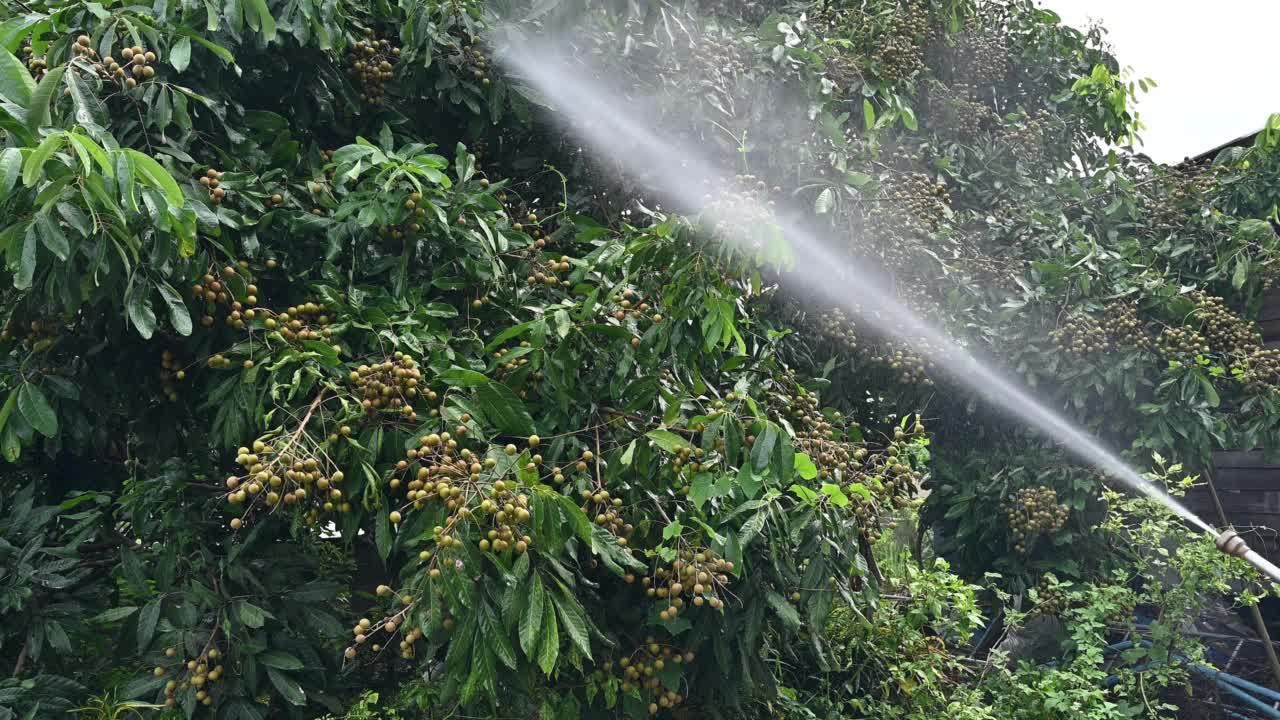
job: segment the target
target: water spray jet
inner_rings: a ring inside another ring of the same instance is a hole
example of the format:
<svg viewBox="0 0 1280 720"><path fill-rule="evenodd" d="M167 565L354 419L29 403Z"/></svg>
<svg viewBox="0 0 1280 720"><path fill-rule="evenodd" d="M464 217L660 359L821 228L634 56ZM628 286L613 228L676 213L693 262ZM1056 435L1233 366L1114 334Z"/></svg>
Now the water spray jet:
<svg viewBox="0 0 1280 720"><path fill-rule="evenodd" d="M1225 553L1244 560L1279 582L1280 570L1251 549L1231 530L1220 534L1172 497L1142 477L1099 442L1058 413L1036 400L1028 391L967 351L945 332L912 313L879 278L855 266L806 229L801 222L777 216L775 223L790 245L793 274L801 279L792 288L858 315L882 333L909 344L957 381L1012 417L1024 422L1130 489L1156 500L1193 526L1218 539L1217 546ZM735 174L704 157L697 147L682 144L642 121L644 110L591 76L592 68L571 65L562 57L566 42L532 44L512 28L510 43L501 49L497 59L524 80L556 109L564 122L597 153L612 160L635 176L648 178L654 191L697 214L713 212L698 202L708 185ZM726 239L752 249L746 232ZM734 226L732 217L716 218ZM877 311L862 311L863 304Z"/></svg>

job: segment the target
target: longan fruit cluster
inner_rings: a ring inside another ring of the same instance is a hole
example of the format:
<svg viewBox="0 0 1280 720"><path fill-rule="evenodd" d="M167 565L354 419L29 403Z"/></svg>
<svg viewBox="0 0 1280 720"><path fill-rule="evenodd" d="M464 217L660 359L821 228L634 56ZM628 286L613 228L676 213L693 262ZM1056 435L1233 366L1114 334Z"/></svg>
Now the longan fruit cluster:
<svg viewBox="0 0 1280 720"><path fill-rule="evenodd" d="M930 97L944 125L949 128L960 138L969 138L978 134L983 126L995 119L995 114L988 106L974 98L975 89L967 84L958 82L948 87L944 86L934 90Z"/></svg>
<svg viewBox="0 0 1280 720"><path fill-rule="evenodd" d="M711 221L711 234L714 239L747 245L755 251L764 248L765 229L774 225L773 209L776 203L770 197L771 189L765 180L754 175L735 175L731 184L713 189L709 187L703 198L702 215ZM708 186L711 181L704 181Z"/></svg>
<svg viewBox="0 0 1280 720"><path fill-rule="evenodd" d="M1178 360L1199 355L1206 355L1210 352L1210 348L1205 337L1197 330L1187 327L1167 327L1162 330L1157 339L1156 344L1158 352L1167 359Z"/></svg>
<svg viewBox="0 0 1280 720"><path fill-rule="evenodd" d="M1275 390L1280 384L1280 349L1266 349L1259 347L1246 354L1241 358L1235 361L1232 368L1232 374L1241 381L1247 391L1255 393Z"/></svg>
<svg viewBox="0 0 1280 720"><path fill-rule="evenodd" d="M173 383L185 380L186 372L179 363L176 353L171 350L163 350L161 358L161 368L159 375L162 385L162 392L169 401L174 402L178 400L177 388Z"/></svg>
<svg viewBox="0 0 1280 720"><path fill-rule="evenodd" d="M821 411L818 395L799 386L789 369L782 379L782 388L767 397L767 405L775 415L788 418L795 433L796 449L809 455L818 469L819 477L826 480L838 477L848 477L857 465L854 455L858 449L856 445L845 440L847 428L843 423L837 425L827 418ZM837 423L843 416L837 416Z"/></svg>
<svg viewBox="0 0 1280 720"><path fill-rule="evenodd" d="M120 52L121 61L117 62L110 56L103 59L104 68L119 82L129 89L135 88L139 82L153 78L157 72L154 66L158 59L157 54L140 46L122 48Z"/></svg>
<svg viewBox="0 0 1280 720"><path fill-rule="evenodd" d="M332 319L326 306L322 303L309 302L288 307L285 312L264 321L264 326L269 330L277 330L285 340L292 342L319 340L328 341L332 339Z"/></svg>
<svg viewBox="0 0 1280 720"><path fill-rule="evenodd" d="M673 620L686 606L685 596L696 607L707 606L714 610L721 610L725 606L720 594L726 590L730 580L728 574L734 570L734 563L718 557L709 549L684 549L669 567L656 566L651 576L641 579L647 597L654 598L667 603L667 607L658 614L663 621Z"/></svg>
<svg viewBox="0 0 1280 720"><path fill-rule="evenodd" d="M660 643L652 636L646 636L644 644L615 662L611 660L604 662L594 675L597 681L603 680L607 675L615 675L621 679L621 689L623 693L630 693L634 690L640 690L648 701L647 709L650 715L655 715L661 711L677 707L685 701L684 695L665 687L659 674L670 666L691 665L697 658L693 651L682 652L672 646Z"/></svg>
<svg viewBox="0 0 1280 720"><path fill-rule="evenodd" d="M1015 544L1015 549L1019 554L1027 552L1026 543L1030 537L1039 534L1047 534L1059 531L1065 524L1070 512L1068 507L1059 503L1056 490L1045 486L1037 486L1018 490L1013 497L1003 499L1001 508L1007 519Z"/></svg>
<svg viewBox="0 0 1280 720"><path fill-rule="evenodd" d="M209 168L203 175L199 177L199 183L209 189L209 199L214 206L219 206L222 202L226 194L226 189L221 186L221 181L224 173L213 168Z"/></svg>
<svg viewBox="0 0 1280 720"><path fill-rule="evenodd" d="M486 87L491 84L491 78L489 77L490 61L483 48L479 46L477 38L472 38L471 44L463 45L462 49L464 70L469 71L472 78Z"/></svg>
<svg viewBox="0 0 1280 720"><path fill-rule="evenodd" d="M631 288L625 288L618 299L599 303L599 311L610 316L621 323L629 317L636 320L646 318L655 323L660 323L664 317L659 313L649 313L654 309L648 302L644 301L638 292ZM639 345L638 338L632 338L632 345Z"/></svg>
<svg viewBox="0 0 1280 720"><path fill-rule="evenodd" d="M349 77L358 85L361 101L372 104L381 104L385 99L385 85L394 76L394 68L401 54L401 49L385 38L377 39L372 29L365 29L363 39L357 41L351 45L346 58Z"/></svg>
<svg viewBox="0 0 1280 720"><path fill-rule="evenodd" d="M275 438L281 446L278 451L271 438L261 438L253 442L251 447L238 448L236 462L242 469L243 473L229 476L225 481L227 502L233 506L245 508L243 517L234 517L229 524L234 531L245 525L244 517L255 511L270 512L282 506L308 507L307 521L314 524L322 512L350 512L352 508L339 487L345 479L344 473L336 468L325 453L318 448L305 448L310 438L300 431L292 435Z"/></svg>
<svg viewBox="0 0 1280 720"><path fill-rule="evenodd" d="M968 34L963 52L969 62L961 64L968 72L974 84L980 86L990 86L1000 83L1006 78L1009 68L1009 51L1006 37L1001 32L984 31Z"/></svg>
<svg viewBox="0 0 1280 720"><path fill-rule="evenodd" d="M173 672L178 678L168 680L163 688L166 698L165 707L176 707L178 694L194 690L194 698L198 703L208 706L213 704L213 685L220 681L225 672L225 667L220 661L222 654L218 648L211 644L197 656L184 661L177 660L178 648L169 646L164 653L166 660L154 667L153 674L157 677L163 677Z"/></svg>
<svg viewBox="0 0 1280 720"><path fill-rule="evenodd" d="M24 348L30 350L39 340L52 339L58 336L58 323L51 319L36 319L28 323L29 333L21 336L21 341ZM0 330L0 343L13 339L21 333L16 331L11 317Z"/></svg>
<svg viewBox="0 0 1280 720"><path fill-rule="evenodd" d="M951 201L951 197L947 186L923 173L909 172L891 175L882 182L881 198L897 217L894 222L904 221L909 225L918 226L907 231L935 231L945 219Z"/></svg>
<svg viewBox="0 0 1280 720"><path fill-rule="evenodd" d="M1029 116L1023 111L1012 124L1005 125L1001 132L1001 140L1017 161L1029 164L1041 164L1046 160L1054 142L1052 135L1052 118L1047 110L1041 109Z"/></svg>
<svg viewBox="0 0 1280 720"><path fill-rule="evenodd" d="M87 35L79 35L71 46L71 52L76 57L82 58L90 62L95 64L95 70L100 72L106 69L103 64L97 62L98 56L97 52L91 46L92 39Z"/></svg>
<svg viewBox="0 0 1280 720"><path fill-rule="evenodd" d="M929 375L933 369L933 363L915 350L908 344L893 341L885 343L881 352L872 357L873 361L886 366L898 374L899 382L905 385L919 385L930 386L934 384Z"/></svg>
<svg viewBox="0 0 1280 720"><path fill-rule="evenodd" d="M623 503L621 498L611 496L607 489L594 490L586 488L579 492L583 500L582 511L598 526L602 527L616 537L619 545L626 548L635 529L631 523L627 523L620 513ZM589 462L594 455L590 450L583 452L583 459Z"/></svg>
<svg viewBox="0 0 1280 720"><path fill-rule="evenodd" d="M497 363L496 370L500 376L505 376L516 371L525 366L529 363L528 355L512 356L517 349L529 348L530 344L526 341L520 341L518 348L499 348L494 350L492 355Z"/></svg>
<svg viewBox="0 0 1280 720"><path fill-rule="evenodd" d="M854 351L857 347L856 324L841 308L833 308L819 314L816 320L819 332L833 343L842 346L845 350Z"/></svg>
<svg viewBox="0 0 1280 720"><path fill-rule="evenodd" d="M1196 304L1192 314L1193 318L1201 323L1201 332L1212 349L1227 355L1246 354L1262 345L1262 337L1255 324L1242 318L1228 309L1223 298L1211 296L1198 291L1192 296Z"/></svg>
<svg viewBox="0 0 1280 720"><path fill-rule="evenodd" d="M422 231L421 223L426 214L422 193L414 191L408 194L403 204L404 214L399 222L391 225L383 225L378 228L378 233L380 237L400 240L407 236L414 236Z"/></svg>
<svg viewBox="0 0 1280 720"><path fill-rule="evenodd" d="M49 68L48 61L45 56L35 56L33 48L29 45L25 45L23 49L25 55L28 55L26 65L38 83L47 73Z"/></svg>
<svg viewBox="0 0 1280 720"><path fill-rule="evenodd" d="M411 402L419 396L423 376L417 361L411 356L396 350L392 358L371 365L363 364L349 374L349 379L361 396L361 406L366 415L372 416L380 412L391 412L410 422L416 421L418 416Z"/></svg>
<svg viewBox="0 0 1280 720"><path fill-rule="evenodd" d="M925 68L922 44L930 35L931 25L927 9L922 3L913 0L902 4L892 16L887 30L881 38L878 46L872 53L871 60L881 78L890 84L894 84L911 79Z"/></svg>
<svg viewBox="0 0 1280 720"><path fill-rule="evenodd" d="M420 627L413 627L405 631L404 626L414 601L411 595L401 595L396 598L405 607L375 623L368 618L361 618L352 629L352 643L344 651L344 657L348 660L354 660L361 649L367 647L376 654L383 650L384 646L400 634L399 646L400 658L408 660L415 656L415 644L423 639L424 633ZM388 586L379 585L376 592L379 597L388 597L396 593Z"/></svg>
<svg viewBox="0 0 1280 720"><path fill-rule="evenodd" d="M1151 340L1147 335L1139 318L1136 304L1127 302L1114 302L1108 305L1103 316L1099 319L1083 311L1074 312L1057 328L1049 333L1060 349L1078 356L1116 352L1131 348L1146 349L1151 348Z"/></svg>
<svg viewBox="0 0 1280 720"><path fill-rule="evenodd" d="M845 90L856 89L863 81L862 69L858 61L849 55L841 54L834 54L825 58L825 74L837 87Z"/></svg>
<svg viewBox="0 0 1280 720"><path fill-rule="evenodd" d="M853 462L862 464L852 478L871 491L870 501L862 493L850 492L853 511L863 531L872 543L880 540L884 529L893 530L897 528L896 520L881 521L894 510L906 507L918 490L923 478L920 472L912 468L904 453L913 437L922 435L925 431L924 425L918 420L907 428L895 428L893 438L882 452L871 454L864 448L857 448L852 455Z"/></svg>
<svg viewBox="0 0 1280 720"><path fill-rule="evenodd" d="M473 523L483 531L477 545L482 552L524 554L533 543L532 538L523 532L530 520L529 495L518 482L492 477L498 461L493 457L485 457L459 445L457 437L444 432L424 435L398 464L388 484L392 492L405 491L407 501L417 510L432 502L441 503L449 513L444 525L433 528L433 541L439 551L462 546L462 541L455 536L468 523ZM525 469L536 472L543 463L542 456L534 453ZM398 509L390 514L391 523L398 524L404 518ZM514 457L519 451L513 443L503 449L508 457ZM440 567L432 567L428 574L434 579L440 576ZM419 560L430 561L434 555L424 549ZM456 436L466 436L465 424L456 428ZM536 448L541 440L531 435L530 449ZM461 418L463 423L471 420L465 413Z"/></svg>
<svg viewBox="0 0 1280 720"><path fill-rule="evenodd" d="M1042 577L1034 588L1037 600L1034 610L1035 614L1049 616L1057 616L1068 609L1068 601L1066 592L1058 585L1052 584L1047 577Z"/></svg>
<svg viewBox="0 0 1280 720"><path fill-rule="evenodd" d="M558 286L564 288L570 287L570 281L561 275L568 273L572 270L572 266L567 256L561 255L558 259L547 261L539 261L535 260L526 279L527 284L532 286L543 285L553 287Z"/></svg>
<svg viewBox="0 0 1280 720"><path fill-rule="evenodd" d="M704 75L712 77L738 75L745 74L750 68L750 53L732 37L714 37L702 36L692 50L692 57Z"/></svg>
<svg viewBox="0 0 1280 720"><path fill-rule="evenodd" d="M245 273L249 266L248 261L240 260L237 266L227 265L220 268L211 265L197 283L192 284L192 296L205 309L199 322L207 329L215 324L215 314L220 310L226 311L225 324L240 331L245 328L247 321L253 320L258 312L253 308L258 302L258 289Z"/></svg>

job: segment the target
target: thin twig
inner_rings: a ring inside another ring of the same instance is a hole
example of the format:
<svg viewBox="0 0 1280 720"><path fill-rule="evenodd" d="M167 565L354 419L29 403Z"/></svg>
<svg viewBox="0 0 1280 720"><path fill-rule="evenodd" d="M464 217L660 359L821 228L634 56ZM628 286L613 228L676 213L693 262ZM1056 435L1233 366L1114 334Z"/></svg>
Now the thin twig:
<svg viewBox="0 0 1280 720"><path fill-rule="evenodd" d="M12 675L13 678L19 678L24 668L28 656L30 640L28 639L24 641L17 659Z"/></svg>

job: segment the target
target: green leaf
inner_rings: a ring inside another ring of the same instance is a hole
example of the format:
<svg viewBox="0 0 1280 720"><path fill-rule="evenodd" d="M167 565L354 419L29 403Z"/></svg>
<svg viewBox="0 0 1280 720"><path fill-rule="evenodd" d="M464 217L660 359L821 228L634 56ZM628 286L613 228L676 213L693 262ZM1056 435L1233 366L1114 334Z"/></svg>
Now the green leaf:
<svg viewBox="0 0 1280 720"><path fill-rule="evenodd" d="M11 53L6 50L0 50L0 94L25 109L30 103L32 95L36 89L36 84L25 64Z"/></svg>
<svg viewBox="0 0 1280 720"><path fill-rule="evenodd" d="M389 518L388 513L384 512L378 512L375 524L375 544L379 556L384 562L390 553L394 538ZM364 467L368 468L367 463Z"/></svg>
<svg viewBox="0 0 1280 720"><path fill-rule="evenodd" d="M766 421L760 435L755 441L751 448L751 457L753 469L758 472L768 467L775 445L778 439L778 431L774 425Z"/></svg>
<svg viewBox="0 0 1280 720"><path fill-rule="evenodd" d="M874 108L869 99L864 98L863 110L864 112L864 125L866 130L870 130L875 126L876 116Z"/></svg>
<svg viewBox="0 0 1280 720"><path fill-rule="evenodd" d="M141 278L126 294L126 310L140 336L146 339L150 339L154 333L156 325L156 317L151 303L150 282Z"/></svg>
<svg viewBox="0 0 1280 720"><path fill-rule="evenodd" d="M477 398L481 410L487 419L503 434L519 436L528 436L535 433L534 423L525 405L511 389L501 383L490 381L477 387Z"/></svg>
<svg viewBox="0 0 1280 720"><path fill-rule="evenodd" d="M246 627L253 628L261 628L265 623L265 614L262 609L246 601L241 601L236 605L237 615L240 620Z"/></svg>
<svg viewBox="0 0 1280 720"><path fill-rule="evenodd" d="M10 416L17 405L18 392L10 392L4 403L0 408L0 433L4 430Z"/></svg>
<svg viewBox="0 0 1280 720"><path fill-rule="evenodd" d="M92 617L91 622L112 623L122 620L138 611L138 607L134 606L124 606L110 609Z"/></svg>
<svg viewBox="0 0 1280 720"><path fill-rule="evenodd" d="M835 200L835 194L833 189L829 187L822 190L815 199L814 212L817 214L827 214L833 209Z"/></svg>
<svg viewBox="0 0 1280 720"><path fill-rule="evenodd" d="M50 99L58 90L66 69L65 65L49 70L31 95L28 108L27 125L33 131L50 123Z"/></svg>
<svg viewBox="0 0 1280 720"><path fill-rule="evenodd" d="M745 522L739 532L738 537L739 545L743 548L747 547L751 541L763 528L768 517L768 510L762 510L755 514Z"/></svg>
<svg viewBox="0 0 1280 720"><path fill-rule="evenodd" d="M1210 407L1219 407L1221 403L1220 396L1209 379L1201 376L1200 381L1205 393L1206 401Z"/></svg>
<svg viewBox="0 0 1280 720"><path fill-rule="evenodd" d="M33 187L37 181L43 178L43 166L64 141L65 133L54 133L45 138L28 156L23 167L23 184L27 187Z"/></svg>
<svg viewBox="0 0 1280 720"><path fill-rule="evenodd" d="M35 224L31 222L26 229L17 272L14 281L14 288L24 291L32 286L34 274L37 264L39 239Z"/></svg>
<svg viewBox="0 0 1280 720"><path fill-rule="evenodd" d="M15 186L17 181L21 174L22 160L21 149L11 147L0 151L0 203L6 198Z"/></svg>
<svg viewBox="0 0 1280 720"><path fill-rule="evenodd" d="M144 651L149 647L153 637L159 620L162 602L162 598L157 597L146 604L139 613L137 624L137 644L139 649Z"/></svg>
<svg viewBox="0 0 1280 720"><path fill-rule="evenodd" d="M805 453L796 453L794 456L794 470L800 477L806 480L811 480L817 477L818 473L817 469L809 456Z"/></svg>
<svg viewBox="0 0 1280 720"><path fill-rule="evenodd" d="M801 628L801 619L796 609L788 603L786 599L770 588L766 593L766 600L786 626L794 630Z"/></svg>
<svg viewBox="0 0 1280 720"><path fill-rule="evenodd" d="M588 625L585 610L579 602L565 591L555 602L556 609L561 625L566 631L574 645L578 647L579 651L589 659L592 657L588 630Z"/></svg>
<svg viewBox="0 0 1280 720"><path fill-rule="evenodd" d="M712 476L707 473L699 473L693 480L690 491L690 498L694 503L695 507L700 510L707 500L713 495L714 486Z"/></svg>
<svg viewBox="0 0 1280 720"><path fill-rule="evenodd" d="M482 373L472 370L455 366L438 374L437 378L448 385L462 387L477 387L485 384L489 382L488 377Z"/></svg>
<svg viewBox="0 0 1280 720"><path fill-rule="evenodd" d="M261 34L264 39L269 42L275 39L276 33L276 23L269 10L265 0L246 0L249 9L256 13Z"/></svg>
<svg viewBox="0 0 1280 720"><path fill-rule="evenodd" d="M676 434L664 429L655 429L646 433L646 436L655 442L661 448L669 452L676 453L683 449L690 447L690 443L683 438Z"/></svg>
<svg viewBox="0 0 1280 720"><path fill-rule="evenodd" d="M1248 278L1249 264L1249 257L1242 253L1237 256L1234 271L1232 277L1232 284L1235 289L1239 289L1243 287Z"/></svg>
<svg viewBox="0 0 1280 720"><path fill-rule="evenodd" d="M662 535L664 541L679 536L683 531L684 527L682 523L678 521L673 521L664 527Z"/></svg>
<svg viewBox="0 0 1280 720"><path fill-rule="evenodd" d="M838 507L846 507L851 502L838 485L827 483L820 488L821 492L829 497L832 504Z"/></svg>
<svg viewBox="0 0 1280 720"><path fill-rule="evenodd" d="M157 286L161 295L164 299L169 309L171 323L180 336L189 336L193 330L192 320L184 300L171 285L166 282L162 282Z"/></svg>
<svg viewBox="0 0 1280 720"><path fill-rule="evenodd" d="M185 36L189 38L194 42L204 47L220 59L226 63L234 65L235 59L233 55L228 49L209 40L189 30L184 30L179 31ZM216 13L210 13L211 18L216 17Z"/></svg>
<svg viewBox="0 0 1280 720"><path fill-rule="evenodd" d="M178 184L166 169L158 162L150 156L132 149L126 149L122 151L127 154L135 168L155 187L162 191L171 205L178 209L185 205L185 197Z"/></svg>
<svg viewBox="0 0 1280 720"><path fill-rule="evenodd" d="M58 427L57 416L42 391L37 385L27 382L20 386L17 393L18 397L17 404L22 415L32 427L46 437L52 437L56 434Z"/></svg>
<svg viewBox="0 0 1280 720"><path fill-rule="evenodd" d="M269 650L257 656L257 660L262 664L271 667L283 670L301 670L304 666L303 662L299 659L292 655L282 651Z"/></svg>
<svg viewBox="0 0 1280 720"><path fill-rule="evenodd" d="M541 633L541 640L538 655L538 665L546 675L550 675L555 668L559 656L560 640L555 611L551 603L547 603L544 612Z"/></svg>
<svg viewBox="0 0 1280 720"><path fill-rule="evenodd" d="M190 63L191 53L191 41L189 37L182 37L171 49L169 53L168 62L177 72L181 73L185 71Z"/></svg>
<svg viewBox="0 0 1280 720"><path fill-rule="evenodd" d="M48 212L41 212L34 217L43 243L59 260L66 261L70 253L70 248L68 240L57 220L52 219Z"/></svg>
<svg viewBox="0 0 1280 720"><path fill-rule="evenodd" d="M299 706L307 704L304 691L297 681L272 667L267 667L267 673L271 683L285 700L290 704Z"/></svg>
<svg viewBox="0 0 1280 720"><path fill-rule="evenodd" d="M546 593L540 578L535 573L531 580L531 589L529 593L529 603L525 607L520 620L519 629L519 637L520 645L526 656L531 659L535 659L535 653L539 646L540 632L542 620L545 610Z"/></svg>

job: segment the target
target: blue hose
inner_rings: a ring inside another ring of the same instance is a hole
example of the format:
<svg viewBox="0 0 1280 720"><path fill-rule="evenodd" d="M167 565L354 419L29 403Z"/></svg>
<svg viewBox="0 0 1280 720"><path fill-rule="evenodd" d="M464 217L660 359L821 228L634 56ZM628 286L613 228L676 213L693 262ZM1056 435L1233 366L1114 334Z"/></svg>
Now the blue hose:
<svg viewBox="0 0 1280 720"><path fill-rule="evenodd" d="M1270 718L1280 719L1280 711L1248 693L1254 693L1275 702L1280 702L1280 693L1230 674L1198 664L1188 664L1188 668L1197 673L1214 681L1218 687ZM1103 652L1120 652L1137 646L1150 647L1152 643L1145 641L1137 643L1130 641L1124 641L1107 647ZM1114 675L1107 678L1105 682L1107 688L1113 687L1122 680ZM1141 672L1147 668L1161 663L1157 661L1134 667L1133 672ZM1171 658L1178 662L1186 662L1185 658L1176 655Z"/></svg>

